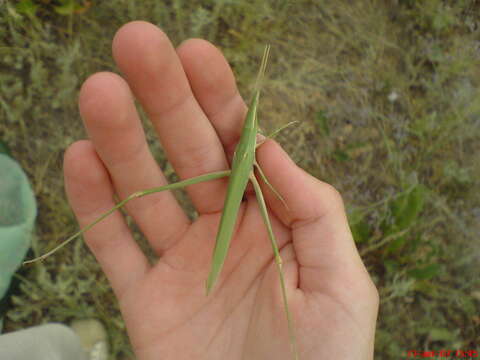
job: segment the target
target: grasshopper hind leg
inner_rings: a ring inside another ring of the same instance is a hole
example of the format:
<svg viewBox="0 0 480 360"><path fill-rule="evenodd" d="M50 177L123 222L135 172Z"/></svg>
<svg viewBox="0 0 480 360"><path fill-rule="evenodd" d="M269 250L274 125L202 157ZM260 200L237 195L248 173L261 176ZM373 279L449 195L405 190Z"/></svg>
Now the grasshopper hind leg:
<svg viewBox="0 0 480 360"><path fill-rule="evenodd" d="M287 291L285 283L285 279L283 269L283 263L278 245L275 238L269 217L267 208L260 186L253 172L250 175L250 180L253 185L260 210L272 247L274 255L275 263L277 267L281 288L281 290L288 327L290 346L294 360L299 360L298 350L293 318L290 311L288 301Z"/></svg>
<svg viewBox="0 0 480 360"><path fill-rule="evenodd" d="M289 210L288 206L285 201L284 199L273 186L268 180L268 179L261 168L257 161L256 162L256 158L254 162L254 167L257 169L260 176L262 180L272 191L279 200L280 200L287 210Z"/></svg>

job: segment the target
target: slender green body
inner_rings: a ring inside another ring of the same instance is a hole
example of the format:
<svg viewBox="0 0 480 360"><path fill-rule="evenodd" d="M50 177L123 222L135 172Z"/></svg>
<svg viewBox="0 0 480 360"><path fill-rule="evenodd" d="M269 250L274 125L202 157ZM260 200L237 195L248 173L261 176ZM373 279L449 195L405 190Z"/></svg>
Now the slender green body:
<svg viewBox="0 0 480 360"><path fill-rule="evenodd" d="M259 96L259 91L257 90L252 98L240 139L235 150L224 206L217 235L212 262L212 268L206 283L207 294L211 291L220 273L226 258L230 244L243 195L249 180L249 176L253 169L255 158L256 137L258 129L256 113Z"/></svg>

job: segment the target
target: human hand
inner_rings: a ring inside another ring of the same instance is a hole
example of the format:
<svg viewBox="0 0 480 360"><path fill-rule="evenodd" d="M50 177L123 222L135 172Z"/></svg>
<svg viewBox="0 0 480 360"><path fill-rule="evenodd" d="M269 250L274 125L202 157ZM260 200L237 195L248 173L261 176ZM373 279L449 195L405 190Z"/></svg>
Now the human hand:
<svg viewBox="0 0 480 360"><path fill-rule="evenodd" d="M205 285L228 180L221 179L190 186L187 190L199 217L192 223L170 192L157 193L131 201L126 207L159 258L157 264L151 265L134 240L122 215L118 211L84 234L84 238L109 280L118 299L133 348L139 360L162 359L291 359L288 331L273 254L254 194L248 192L239 212L238 225L225 265L213 293L205 297ZM80 94L79 106L90 139L74 143L66 152L64 172L69 201L82 228L114 205L114 193L124 198L133 192L166 184L165 178L149 150L133 98L138 99L152 122L170 161L181 179L228 169L247 108L238 92L231 69L219 50L204 40L188 40L175 49L165 34L151 23L133 22L121 27L113 41L113 55L125 78L112 73L97 73L85 81ZM288 205L288 211L267 186L263 188L283 260L290 310L293 316L301 359L372 359L376 317L378 309L378 294L358 254L349 229L340 195L331 186L312 177L295 165L276 142L268 140L257 149L257 159L267 177Z"/></svg>

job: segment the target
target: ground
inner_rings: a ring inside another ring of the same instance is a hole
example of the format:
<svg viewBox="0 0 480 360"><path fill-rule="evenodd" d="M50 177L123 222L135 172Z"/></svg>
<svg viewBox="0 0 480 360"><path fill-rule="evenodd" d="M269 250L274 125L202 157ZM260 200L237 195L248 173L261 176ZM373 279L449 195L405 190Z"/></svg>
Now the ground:
<svg viewBox="0 0 480 360"><path fill-rule="evenodd" d="M109 45L116 30L127 21L142 19L160 26L176 44L190 37L204 37L223 50L236 74L242 94L249 96L264 44L271 43L272 51L259 117L265 133L296 119L299 123L282 132L277 139L299 165L317 177L334 185L343 195L358 248L381 294L381 304L376 337L375 359L405 359L408 350L477 349L480 342L480 239L479 151L480 129L480 5L474 0L438 0L240 1L200 0L139 1L9 0L0 2L0 139L7 143L29 177L38 202L38 214L34 250L38 255L75 231L77 226L64 194L62 174L62 155L71 142L85 137L76 104L80 84L94 71L115 70ZM113 350L112 359L129 359L131 351L112 291L94 259L81 241L39 264L20 270L6 316L7 331L49 321L67 322L78 317L97 317L107 325ZM173 179L174 174L151 130L148 141L163 170ZM191 209L183 193L178 194L183 204Z"/></svg>

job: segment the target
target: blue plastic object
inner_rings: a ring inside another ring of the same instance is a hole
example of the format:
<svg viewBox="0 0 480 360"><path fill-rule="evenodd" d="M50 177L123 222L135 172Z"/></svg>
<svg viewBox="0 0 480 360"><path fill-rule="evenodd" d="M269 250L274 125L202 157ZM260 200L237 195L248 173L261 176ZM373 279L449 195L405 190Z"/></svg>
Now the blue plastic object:
<svg viewBox="0 0 480 360"><path fill-rule="evenodd" d="M35 198L27 177L22 169L16 161L5 154L0 153L0 299L4 296L8 288L13 274L21 264L31 243L33 227L37 211L37 207Z"/></svg>

